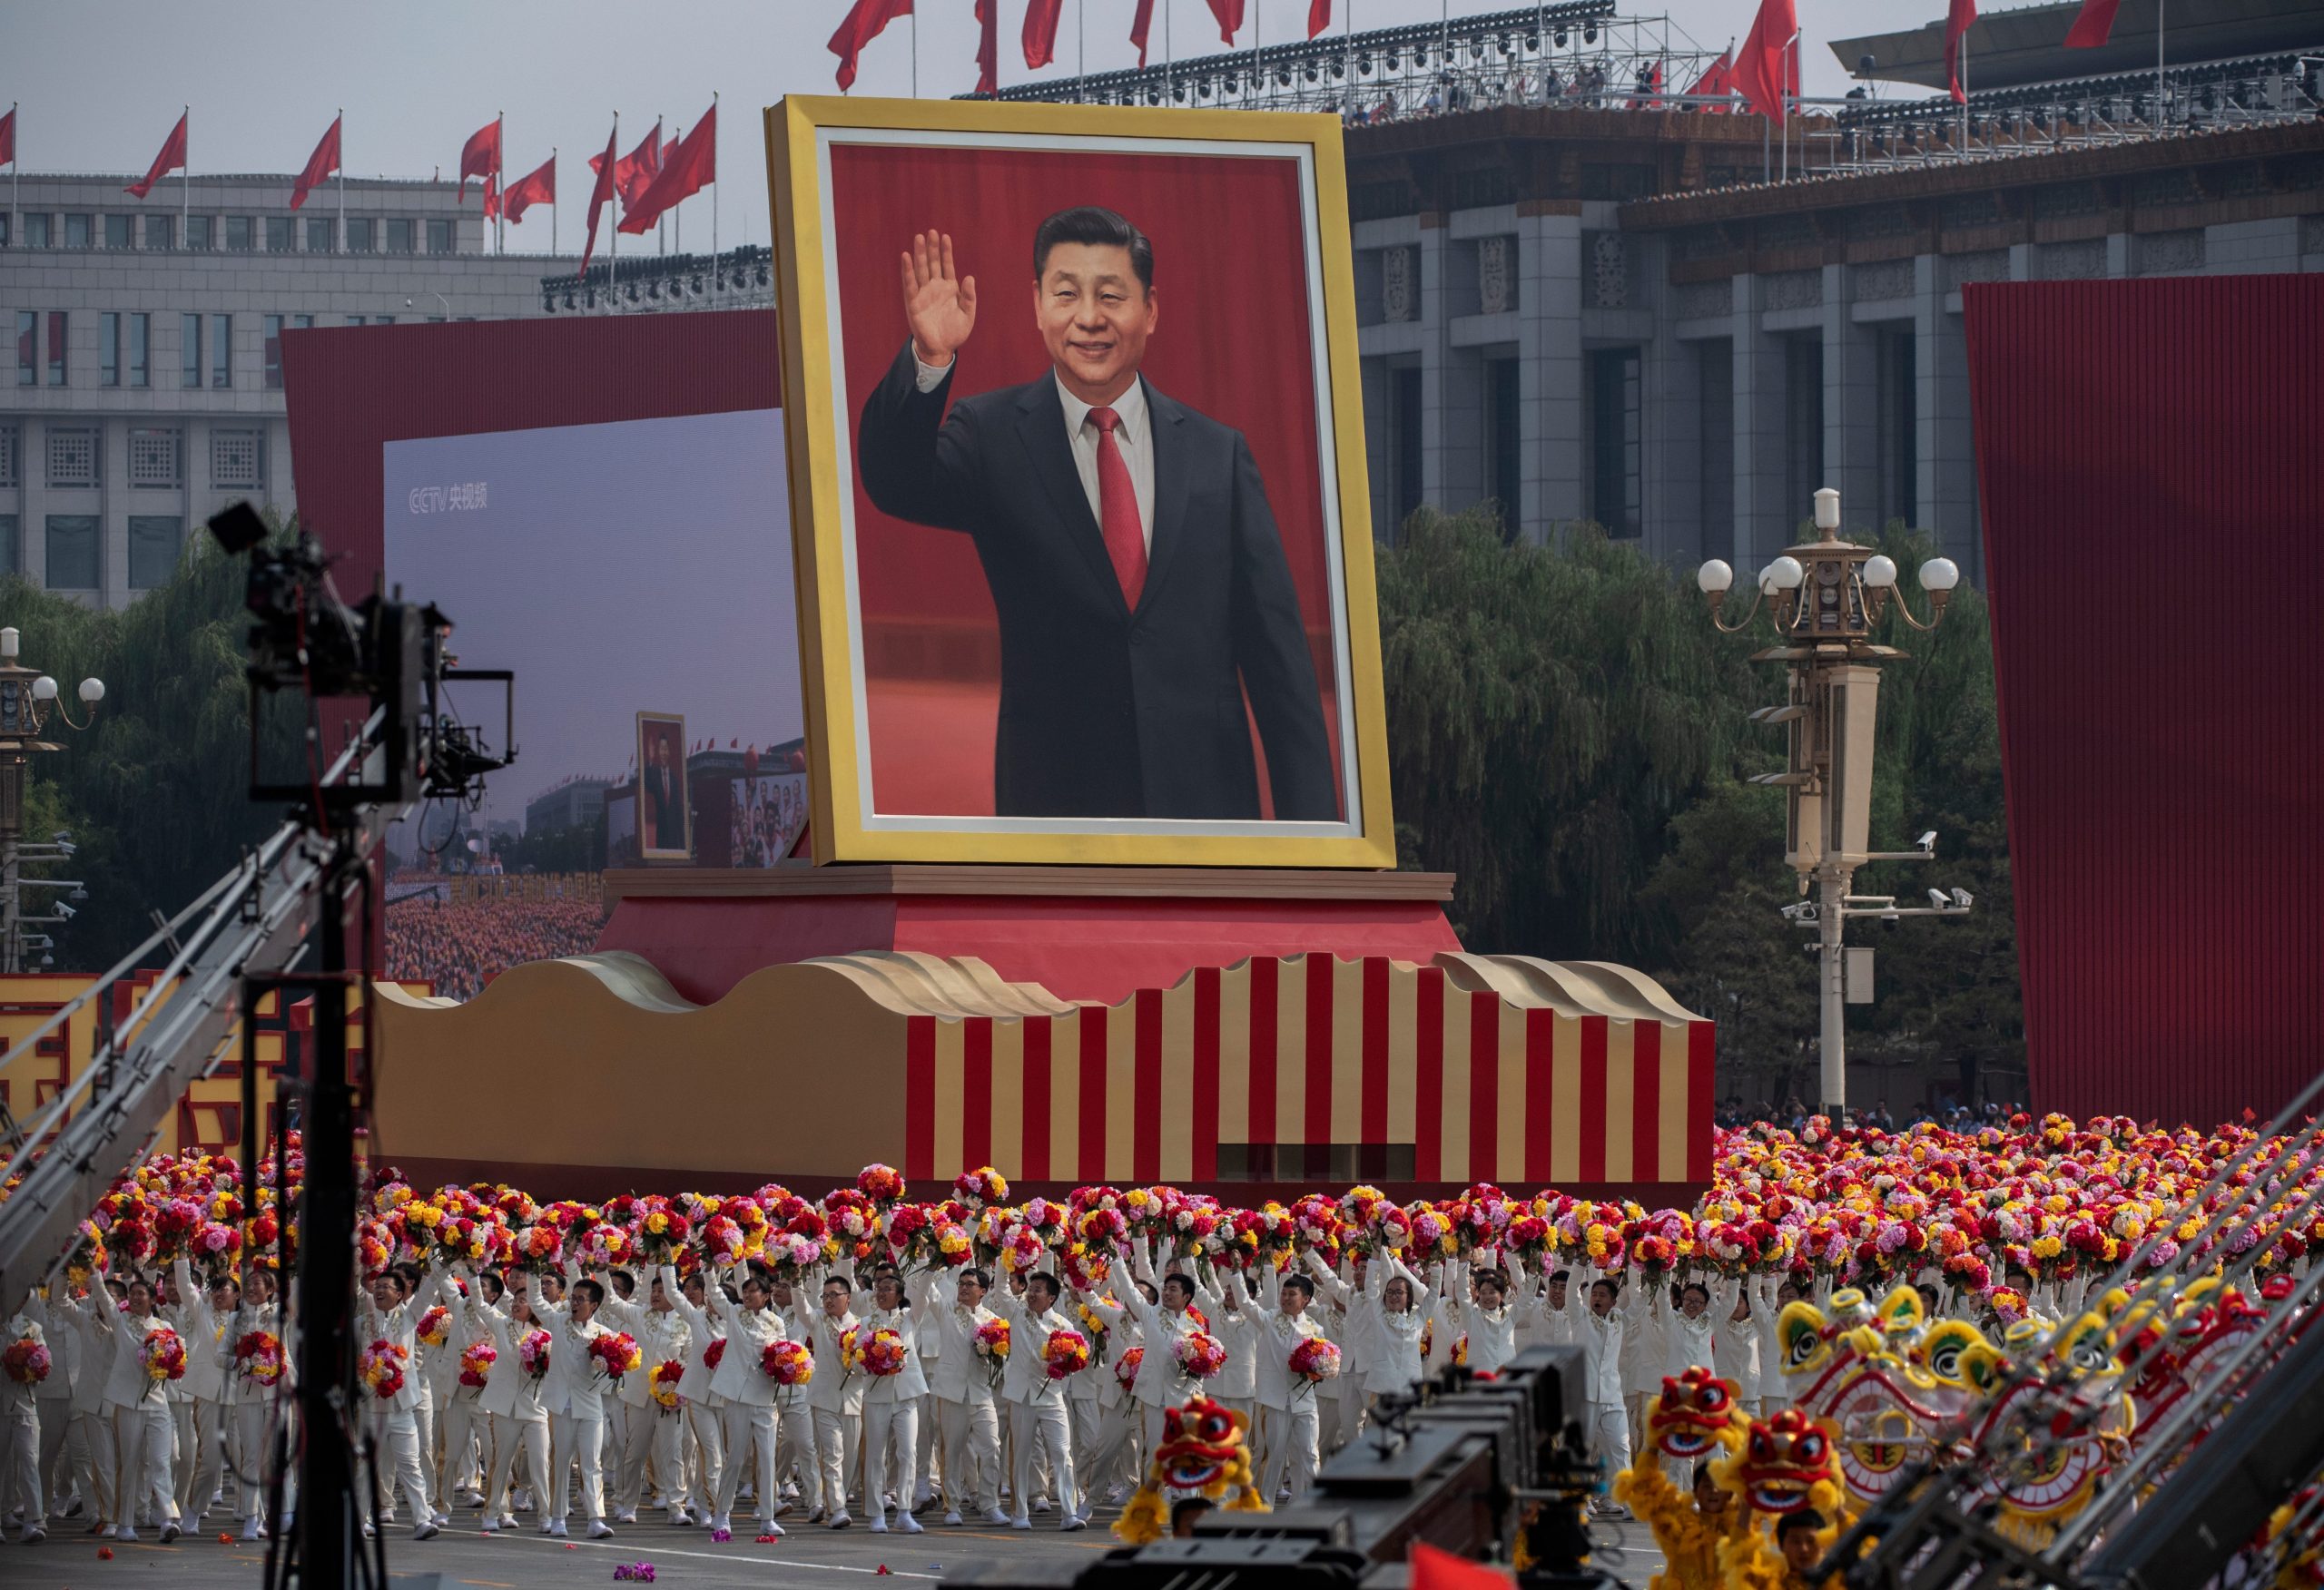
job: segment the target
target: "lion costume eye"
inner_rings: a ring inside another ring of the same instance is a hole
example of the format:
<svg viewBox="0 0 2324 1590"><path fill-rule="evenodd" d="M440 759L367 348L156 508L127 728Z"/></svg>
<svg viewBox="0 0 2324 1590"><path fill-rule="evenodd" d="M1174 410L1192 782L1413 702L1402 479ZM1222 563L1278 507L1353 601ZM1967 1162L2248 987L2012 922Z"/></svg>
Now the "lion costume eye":
<svg viewBox="0 0 2324 1590"><path fill-rule="evenodd" d="M1729 1399L1726 1388L1715 1381L1704 1387L1701 1398L1701 1405L1706 1411L1713 1414L1724 1411L1728 1407Z"/></svg>
<svg viewBox="0 0 2324 1590"><path fill-rule="evenodd" d="M1811 1465L1820 1462L1824 1455L1825 1442L1820 1431L1807 1430L1797 1437L1795 1443L1795 1455L1801 1463Z"/></svg>
<svg viewBox="0 0 2324 1590"><path fill-rule="evenodd" d="M1233 1431L1233 1422L1230 1415L1222 1411L1210 1413L1202 1418L1199 1428L1199 1435L1204 1441L1214 1444L1225 1440Z"/></svg>

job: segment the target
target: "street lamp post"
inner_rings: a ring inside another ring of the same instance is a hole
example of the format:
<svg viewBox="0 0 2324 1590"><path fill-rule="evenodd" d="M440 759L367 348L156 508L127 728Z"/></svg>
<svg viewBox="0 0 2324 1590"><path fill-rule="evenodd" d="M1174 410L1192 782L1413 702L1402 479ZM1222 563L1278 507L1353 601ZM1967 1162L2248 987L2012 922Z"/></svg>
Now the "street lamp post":
<svg viewBox="0 0 2324 1590"><path fill-rule="evenodd" d="M1797 927L1817 929L1819 962L1821 1104L1835 1116L1846 1106L1845 1008L1847 996L1844 924L1852 916L1895 921L1907 916L1962 916L1974 903L1966 892L1929 890L1929 907L1899 907L1893 896L1851 895L1854 872L1870 861L1933 859L1936 835L1931 830L1910 851L1874 852L1867 849L1880 664L1904 653L1871 641L1871 633L1891 603L1910 627L1925 633L1940 623L1960 574L1952 560L1934 557L1919 569L1918 581L1933 603L1929 620L1918 619L1896 590L1897 568L1888 556L1839 539L1840 494L1827 487L1814 494L1817 540L1789 547L1760 572L1752 605L1731 623L1721 615L1734 570L1716 558L1702 564L1697 578L1721 633L1740 633L1766 605L1779 644L1755 653L1752 660L1787 664L1787 700L1751 713L1753 722L1786 728L1789 739L1786 770L1753 780L1786 790L1787 861L1797 874L1802 899L1782 911Z"/></svg>
<svg viewBox="0 0 2324 1590"><path fill-rule="evenodd" d="M29 885L19 874L25 859L43 860L72 855L73 847L63 834L50 847L26 847L23 841L25 782L32 753L59 751L63 747L39 738L53 716L75 730L86 729L105 692L102 681L93 677L82 681L77 694L91 714L87 721L74 722L61 702L55 680L19 662L20 633L13 627L0 627L0 973L14 974L23 971L21 891ZM62 920L54 914L40 920Z"/></svg>

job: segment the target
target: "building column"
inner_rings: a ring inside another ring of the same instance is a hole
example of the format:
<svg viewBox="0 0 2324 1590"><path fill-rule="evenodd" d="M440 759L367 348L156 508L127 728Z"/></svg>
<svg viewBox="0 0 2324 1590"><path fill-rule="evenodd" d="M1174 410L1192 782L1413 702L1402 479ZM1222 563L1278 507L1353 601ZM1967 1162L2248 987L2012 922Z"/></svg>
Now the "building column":
<svg viewBox="0 0 2324 1590"><path fill-rule="evenodd" d="M1876 329L1853 322L1848 266L1835 264L1822 268L1823 485L1840 491L1844 529L1851 535L1876 535L1882 525L1878 502L1878 363Z"/></svg>
<svg viewBox="0 0 2324 1590"><path fill-rule="evenodd" d="M1709 555L1724 555L1726 546L1708 547L1702 513L1703 437L1701 428L1701 365L1699 344L1679 340L1671 315L1657 313L1654 338L1641 348L1642 416L1642 508L1645 548L1653 558L1679 566L1692 566ZM1657 248L1633 278L1663 283L1665 269ZM1641 247L1643 236L1632 236L1630 246Z"/></svg>
<svg viewBox="0 0 2324 1590"><path fill-rule="evenodd" d="M1955 560L1974 584L1982 579L1982 549L1977 533L1969 384L1965 334L1958 318L1948 312L1938 256L1925 253L1915 258L1915 352L1918 510L1917 527L1936 538L1941 552Z"/></svg>
<svg viewBox="0 0 2324 1590"><path fill-rule="evenodd" d="M1791 529L1807 507L1786 501L1787 361L1782 339L1762 329L1756 275L1742 273L1733 279L1734 503L1735 536L1732 558L1738 569L1749 578L1791 541Z"/></svg>
<svg viewBox="0 0 2324 1590"><path fill-rule="evenodd" d="M33 585L46 588L46 517L48 511L45 431L50 419L44 414L25 412L19 424L21 571Z"/></svg>
<svg viewBox="0 0 2324 1590"><path fill-rule="evenodd" d="M1521 488L1523 534L1531 542L1546 542L1558 526L1586 517L1585 471L1582 444L1586 372L1581 346L1581 220L1579 214L1520 214L1518 224Z"/></svg>
<svg viewBox="0 0 2324 1590"><path fill-rule="evenodd" d="M103 447L101 507L99 511L99 585L95 599L102 609L115 610L127 606L130 597L128 562L129 541L126 505L134 502L128 485L130 418L113 414L100 423Z"/></svg>
<svg viewBox="0 0 2324 1590"><path fill-rule="evenodd" d="M1447 479L1447 414L1450 347L1445 273L1451 262L1450 234L1442 216L1423 215L1413 263L1417 277L1414 317L1421 329L1422 414L1422 504L1443 514L1454 511Z"/></svg>

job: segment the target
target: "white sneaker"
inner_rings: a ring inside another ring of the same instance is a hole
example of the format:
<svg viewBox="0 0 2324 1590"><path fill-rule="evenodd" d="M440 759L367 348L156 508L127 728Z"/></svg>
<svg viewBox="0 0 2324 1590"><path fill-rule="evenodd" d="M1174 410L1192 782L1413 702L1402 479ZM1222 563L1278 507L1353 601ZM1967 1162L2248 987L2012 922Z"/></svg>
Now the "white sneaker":
<svg viewBox="0 0 2324 1590"><path fill-rule="evenodd" d="M884 1512L873 1515L868 1529L872 1533L888 1533L889 1529Z"/></svg>
<svg viewBox="0 0 2324 1590"><path fill-rule="evenodd" d="M936 1499L933 1490L923 1486L916 1492L912 1503L912 1510L916 1511L929 1507Z"/></svg>
<svg viewBox="0 0 2324 1590"><path fill-rule="evenodd" d="M486 1516L480 1522L480 1528L483 1533L497 1533L500 1528L499 1520L492 1516Z"/></svg>
<svg viewBox="0 0 2324 1590"><path fill-rule="evenodd" d="M898 1516L898 1526L902 1533L916 1534L924 1533L924 1528L910 1512L901 1512Z"/></svg>
<svg viewBox="0 0 2324 1590"><path fill-rule="evenodd" d="M259 1518L253 1516L244 1520L241 1538L245 1541L260 1541L268 1538L268 1532Z"/></svg>
<svg viewBox="0 0 2324 1590"><path fill-rule="evenodd" d="M435 1537L441 1533L440 1526L431 1519L416 1526L413 1537L415 1541L425 1541Z"/></svg>
<svg viewBox="0 0 2324 1590"><path fill-rule="evenodd" d="M1033 1504L1032 1512L1039 1515L1045 1515L1052 1511L1052 1504L1049 1498L1042 1497Z"/></svg>
<svg viewBox="0 0 2324 1590"><path fill-rule="evenodd" d="M844 1530L852 1526L852 1517L843 1508L831 1517L828 1526L833 1530Z"/></svg>
<svg viewBox="0 0 2324 1590"><path fill-rule="evenodd" d="M165 1523L161 1530L160 1538L161 1544L167 1545L174 1543L180 1536L182 1533L181 1526L176 1520L172 1520Z"/></svg>
<svg viewBox="0 0 2324 1590"><path fill-rule="evenodd" d="M955 1509L947 1511L943 1517L943 1521L947 1526L960 1526L963 1523L962 1515Z"/></svg>
<svg viewBox="0 0 2324 1590"><path fill-rule="evenodd" d="M760 1534L779 1538L783 1537L786 1533L778 1522L769 1519L760 1521Z"/></svg>
<svg viewBox="0 0 2324 1590"><path fill-rule="evenodd" d="M668 1520L670 1526L692 1526L695 1520L687 1510L682 1507L672 1509Z"/></svg>
<svg viewBox="0 0 2324 1590"><path fill-rule="evenodd" d="M637 1515L635 1509L625 1509L614 1516L612 1522L624 1525L635 1525L637 1521Z"/></svg>
<svg viewBox="0 0 2324 1590"><path fill-rule="evenodd" d="M611 1538L615 1532L603 1518L591 1521L587 1532L588 1538L596 1539Z"/></svg>
<svg viewBox="0 0 2324 1590"><path fill-rule="evenodd" d="M549 1532L552 1537L561 1539L569 1537L566 1521L562 1519L552 1519Z"/></svg>
<svg viewBox="0 0 2324 1590"><path fill-rule="evenodd" d="M117 1526L114 1532L114 1537L118 1540L135 1543L139 1538L135 1526L123 1524Z"/></svg>
<svg viewBox="0 0 2324 1590"><path fill-rule="evenodd" d="M1087 1526L1087 1520L1078 1513L1068 1513L1062 1518L1059 1527L1061 1531L1071 1532L1082 1530Z"/></svg>
<svg viewBox="0 0 2324 1590"><path fill-rule="evenodd" d="M20 1538L20 1545L29 1546L38 1544L46 1538L45 1530L39 1524L35 1523L27 1526Z"/></svg>
<svg viewBox="0 0 2324 1590"><path fill-rule="evenodd" d="M362 1526L362 1535L365 1539L373 1539L376 1535L376 1529L373 1524L367 1522Z"/></svg>
<svg viewBox="0 0 2324 1590"><path fill-rule="evenodd" d="M537 1532L544 1536L553 1536L556 1531L556 1521L544 1516L539 1523Z"/></svg>
<svg viewBox="0 0 2324 1590"><path fill-rule="evenodd" d="M439 1509L433 1514L433 1523L439 1528L449 1525L451 1521L449 1512Z"/></svg>
<svg viewBox="0 0 2324 1590"><path fill-rule="evenodd" d="M996 1506L983 1515L984 1522L996 1526L1008 1526L1010 1522L1010 1515Z"/></svg>
<svg viewBox="0 0 2324 1590"><path fill-rule="evenodd" d="M514 1491L511 1510L517 1512L529 1512L533 1510L533 1504L528 1487L519 1487Z"/></svg>
<svg viewBox="0 0 2324 1590"><path fill-rule="evenodd" d="M1023 1515L1019 1515L1009 1520L1009 1526L1012 1530L1020 1531L1029 1531L1031 1527L1030 1518Z"/></svg>

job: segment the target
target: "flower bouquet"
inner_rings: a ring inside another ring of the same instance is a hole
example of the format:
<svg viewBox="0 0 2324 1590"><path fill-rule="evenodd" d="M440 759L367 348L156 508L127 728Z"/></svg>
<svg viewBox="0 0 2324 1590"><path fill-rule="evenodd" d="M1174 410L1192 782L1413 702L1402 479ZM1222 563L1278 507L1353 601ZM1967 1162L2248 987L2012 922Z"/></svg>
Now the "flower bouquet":
<svg viewBox="0 0 2324 1590"><path fill-rule="evenodd" d="M416 1327L416 1338L420 1344L430 1347L442 1347L448 1340L449 1326L449 1310L440 1304L430 1308L422 1315Z"/></svg>
<svg viewBox="0 0 2324 1590"><path fill-rule="evenodd" d="M1061 1381L1088 1367L1091 1358L1089 1341L1079 1332L1068 1329L1051 1331L1043 1344L1042 1361L1045 1373L1050 1381Z"/></svg>
<svg viewBox="0 0 2324 1590"><path fill-rule="evenodd" d="M185 1255L203 1220L202 1206L190 1200L180 1197L167 1200L153 1213L152 1223L156 1261L165 1262Z"/></svg>
<svg viewBox="0 0 2324 1590"><path fill-rule="evenodd" d="M489 1340L478 1339L465 1349L460 1357L458 1379L460 1385L474 1389L481 1389L487 1384L490 1369L497 1358L497 1349Z"/></svg>
<svg viewBox="0 0 2324 1590"><path fill-rule="evenodd" d="M231 1276L241 1254L244 1240L238 1223L203 1222L192 1240L191 1249L194 1262L200 1266L207 1281L213 1286Z"/></svg>
<svg viewBox="0 0 2324 1590"><path fill-rule="evenodd" d="M668 1359L656 1366L650 1378L648 1389L654 1402L664 1410L675 1409L680 1405L679 1384L684 1372L684 1365L677 1359Z"/></svg>
<svg viewBox="0 0 2324 1590"><path fill-rule="evenodd" d="M234 1346L234 1369L237 1376L264 1387L278 1384L285 1367L285 1356L281 1340L272 1332L254 1330L241 1336Z"/></svg>
<svg viewBox="0 0 2324 1590"><path fill-rule="evenodd" d="M1007 1202L1009 1188L1006 1178L994 1167L985 1166L964 1173L954 1183L954 1195L972 1212Z"/></svg>
<svg viewBox="0 0 2324 1590"><path fill-rule="evenodd" d="M779 1386L786 1389L807 1385L814 1375L813 1355L805 1345L795 1340L781 1340L768 1344L762 1351L760 1367L763 1372Z"/></svg>
<svg viewBox="0 0 2324 1590"><path fill-rule="evenodd" d="M686 1245L693 1227L685 1215L661 1198L647 1200L636 1231L635 1245L639 1257L646 1263L657 1266L675 1262L679 1251Z"/></svg>
<svg viewBox="0 0 2324 1590"><path fill-rule="evenodd" d="M363 1349L359 1358L359 1375L363 1384L381 1401L392 1400L403 1388L408 1353L399 1345L379 1338Z"/></svg>
<svg viewBox="0 0 2324 1590"><path fill-rule="evenodd" d="M999 1388L1004 1376L1011 1341L1011 1323L1004 1319L995 1318L982 1322L974 1332L973 1344L976 1354L984 1360L988 1381L995 1389Z"/></svg>
<svg viewBox="0 0 2324 1590"><path fill-rule="evenodd" d="M525 1227L516 1236L512 1263L519 1271L538 1275L553 1274L561 1271L564 1253L564 1235L559 1228L547 1221L538 1221Z"/></svg>
<svg viewBox="0 0 2324 1590"><path fill-rule="evenodd" d="M1315 1386L1324 1380L1335 1378L1340 1373L1341 1355L1338 1347L1327 1339L1319 1337L1304 1337L1289 1355L1288 1369L1301 1389L1312 1396Z"/></svg>
<svg viewBox="0 0 2324 1590"><path fill-rule="evenodd" d="M877 1163L862 1167L856 1179L856 1189L874 1205L883 1208L903 1199L906 1190L905 1177L891 1166Z"/></svg>
<svg viewBox="0 0 2324 1590"><path fill-rule="evenodd" d="M741 1263L747 1255L746 1242L741 1225L723 1212L710 1218L702 1227L702 1246L705 1259L716 1267L729 1267Z"/></svg>
<svg viewBox="0 0 2324 1590"><path fill-rule="evenodd" d="M553 1339L546 1330L536 1329L526 1335L517 1342L517 1354L520 1369L527 1379L537 1380L544 1378L549 1367Z"/></svg>
<svg viewBox="0 0 2324 1590"><path fill-rule="evenodd" d="M51 1356L44 1342L25 1336L10 1344L0 1357L0 1364L10 1379L20 1385L37 1386L48 1377L52 1365Z"/></svg>
<svg viewBox="0 0 2324 1590"><path fill-rule="evenodd" d="M726 1344L725 1338L714 1338L705 1344L703 1353L703 1364L705 1371L714 1374L723 1359Z"/></svg>
<svg viewBox="0 0 2324 1590"><path fill-rule="evenodd" d="M140 1347L140 1359L150 1379L156 1381L173 1381L182 1378L187 1364L182 1340L173 1329L163 1325L155 1327L146 1334Z"/></svg>
<svg viewBox="0 0 2324 1590"><path fill-rule="evenodd" d="M624 1374L639 1367L642 1361L642 1352L635 1340L626 1333L610 1331L592 1338L588 1351L594 1368L617 1384Z"/></svg>
<svg viewBox="0 0 2324 1590"><path fill-rule="evenodd" d="M969 1263L973 1252L973 1242L969 1232L962 1225L948 1223L938 1227L935 1242L935 1258L947 1267L955 1269L963 1268Z"/></svg>
<svg viewBox="0 0 2324 1590"><path fill-rule="evenodd" d="M1127 1392L1131 1389L1142 1366L1145 1351L1144 1347L1132 1347L1117 1359L1113 1366L1118 1383Z"/></svg>
<svg viewBox="0 0 2324 1590"><path fill-rule="evenodd" d="M865 1372L875 1378L886 1378L897 1375L906 1367L909 1356L901 1334L892 1329L882 1328L872 1332L861 1348L862 1365Z"/></svg>
<svg viewBox="0 0 2324 1590"><path fill-rule="evenodd" d="M1172 1343L1173 1356L1181 1373L1196 1380L1206 1380L1216 1375L1225 1365L1227 1355L1224 1345L1215 1337L1202 1330L1177 1337Z"/></svg>

